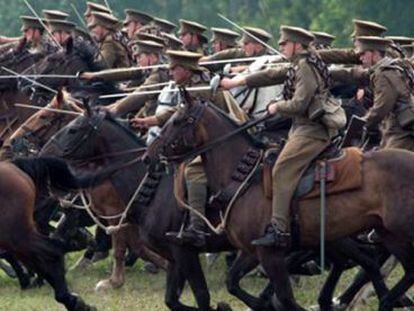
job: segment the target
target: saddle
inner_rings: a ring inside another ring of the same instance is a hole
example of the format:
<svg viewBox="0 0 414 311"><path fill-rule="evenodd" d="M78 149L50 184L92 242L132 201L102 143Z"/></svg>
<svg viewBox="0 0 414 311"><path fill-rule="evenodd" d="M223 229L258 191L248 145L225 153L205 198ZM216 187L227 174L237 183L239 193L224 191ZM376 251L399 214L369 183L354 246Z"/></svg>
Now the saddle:
<svg viewBox="0 0 414 311"><path fill-rule="evenodd" d="M339 150L334 147L330 146L321 153L311 164L302 177L295 191L294 200L312 199L320 196L320 184L321 180L326 180L326 194L330 195L359 188L362 184L362 178L361 165L363 156L362 151L358 148L352 147ZM265 158L263 168L263 183L265 195L270 199L272 198L272 169L280 150L269 150ZM325 164L325 175L321 175L321 166Z"/></svg>

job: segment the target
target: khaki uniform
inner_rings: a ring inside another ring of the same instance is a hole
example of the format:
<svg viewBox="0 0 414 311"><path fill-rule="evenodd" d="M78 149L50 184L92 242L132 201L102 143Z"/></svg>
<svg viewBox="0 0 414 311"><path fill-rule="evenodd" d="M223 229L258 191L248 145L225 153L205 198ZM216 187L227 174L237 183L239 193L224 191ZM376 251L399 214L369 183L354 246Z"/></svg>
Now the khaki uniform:
<svg viewBox="0 0 414 311"><path fill-rule="evenodd" d="M243 49L239 48L231 48L216 53L211 55L204 58L203 57L203 62L206 61L206 62L223 60L232 59L247 58L247 56ZM216 64L205 66L208 68L213 71L219 71L227 64L223 63L221 64ZM267 54L267 50L265 49L261 51L261 52L254 55L251 57L258 57ZM249 63L246 63L241 62L236 64L239 64L237 65L247 64ZM232 64L235 65L235 63Z"/></svg>
<svg viewBox="0 0 414 311"><path fill-rule="evenodd" d="M260 71L246 76L246 85L250 88L255 88L268 86L273 85L281 84L285 81L289 66L282 65L278 65L278 66Z"/></svg>
<svg viewBox="0 0 414 311"><path fill-rule="evenodd" d="M308 108L312 101L317 100L314 96L318 93L327 92L327 87L322 78L313 66L306 61L307 53L301 53L294 58L293 65L295 70L294 87L294 93L291 99L277 102L277 112L284 116L293 117L293 124L286 144L279 156L273 170L273 188L274 192L272 205L273 209L272 222L282 231L289 232L290 228L290 204L300 178L311 162L315 158L330 144L330 138L337 134L332 131L328 131L321 123L312 121L308 118L307 113Z"/></svg>
<svg viewBox="0 0 414 311"><path fill-rule="evenodd" d="M118 108L118 114L121 115L134 111L139 111L139 117L145 117L154 115L157 103L158 94L136 94L132 93L132 94L121 100L117 102ZM169 81L169 77L168 70L162 68L158 68L152 70L150 74L142 85L135 92L139 92L151 90L151 88L147 88L144 86L167 82Z"/></svg>
<svg viewBox="0 0 414 311"><path fill-rule="evenodd" d="M97 56L96 63L103 68L123 68L129 66L129 59L128 52L122 44L114 39L111 33L109 33L100 44L100 52Z"/></svg>
<svg viewBox="0 0 414 311"><path fill-rule="evenodd" d="M395 111L399 108L400 103L412 104L412 97L407 76L403 73L401 61L397 61L387 65L389 58L385 58L372 67L373 73L370 78L370 82L374 93L374 106L368 112L366 119L368 128L375 127L381 123L382 137L381 148L399 148L414 151L414 132L402 128L398 122Z"/></svg>

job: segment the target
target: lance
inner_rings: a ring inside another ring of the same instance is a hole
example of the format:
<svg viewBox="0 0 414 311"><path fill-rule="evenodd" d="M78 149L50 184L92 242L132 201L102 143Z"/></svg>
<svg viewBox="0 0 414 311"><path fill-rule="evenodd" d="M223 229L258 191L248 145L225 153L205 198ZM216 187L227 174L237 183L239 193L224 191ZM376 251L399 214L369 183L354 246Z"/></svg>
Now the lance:
<svg viewBox="0 0 414 311"><path fill-rule="evenodd" d="M104 95L100 96L99 98L103 99L108 98L118 98L125 97L132 94L133 95L154 95L159 94L164 91L162 90L155 90L151 91L146 91L130 93L123 93ZM203 86L199 87L192 87L186 88L186 91L191 92L202 91L211 90L211 86ZM170 92L177 92L181 89L177 88L167 90Z"/></svg>
<svg viewBox="0 0 414 311"><path fill-rule="evenodd" d="M279 51L263 41L256 36L251 33L240 26L223 15L219 13L218 16L235 27L239 30L246 34L276 54L277 54L283 58L284 59L286 59L286 57Z"/></svg>
<svg viewBox="0 0 414 311"><path fill-rule="evenodd" d="M57 41L53 36L49 29L45 24L37 13L33 8L28 2L27 0L23 0L26 5L29 9L35 16L37 18L39 22L46 31L52 40L60 50L63 50L63 47Z"/></svg>

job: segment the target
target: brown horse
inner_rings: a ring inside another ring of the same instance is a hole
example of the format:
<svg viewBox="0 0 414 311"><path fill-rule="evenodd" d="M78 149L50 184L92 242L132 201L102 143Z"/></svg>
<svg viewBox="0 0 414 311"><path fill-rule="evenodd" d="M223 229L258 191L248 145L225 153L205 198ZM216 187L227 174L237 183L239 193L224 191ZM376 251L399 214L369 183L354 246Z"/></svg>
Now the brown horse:
<svg viewBox="0 0 414 311"><path fill-rule="evenodd" d="M391 310L395 302L414 282L414 262L411 258L414 254L414 250L411 242L414 238L413 220L414 214L413 203L414 186L411 181L414 173L414 154L401 150L384 150L365 154L362 165L363 183L360 189L327 196L327 207L326 240L333 241L375 227L381 235L385 247L400 260L406 273L395 287L380 300L380 310ZM208 144L233 131L238 127L233 122L206 104L197 102L185 104L165 126L161 135L149 148L145 157L151 161L162 155L164 159L184 161L188 157L201 153L207 176L213 193L217 193L230 183L231 177L236 165L250 148L257 148L245 132L237 134L221 143ZM225 228L230 240L235 247L256 255L266 271L285 310L303 310L295 301L290 284L284 259L285 253L277 249L252 247L251 242L262 234L271 216L271 201L265 198L261 181L251 185L234 203ZM299 214L300 222L300 240L303 247L314 247L319 245L320 220L319 215L320 204L319 199L300 200Z"/></svg>
<svg viewBox="0 0 414 311"><path fill-rule="evenodd" d="M77 168L86 167L94 169L98 167L104 167L113 163L125 163L137 157L145 146L143 142L137 139L133 133L127 130L116 122L105 122L103 114L81 116L60 130L44 147L41 154L56 156L71 161ZM123 213L135 189L145 174L145 170L138 170L138 162L120 171L101 185L90 190L92 204L91 209L98 219L107 221L108 225L116 226L122 217L115 217ZM108 289L121 287L125 280L125 255L128 248L137 256L145 260L152 262L159 267L167 270L167 261L149 249L143 244L139 228L136 224L129 224L112 234L112 240L114 251L114 265L110 278L100 281L97 285L97 289ZM130 176L131 172L139 172L143 173L137 178L132 178L127 182L116 182L122 176ZM136 152L128 152L132 149Z"/></svg>
<svg viewBox="0 0 414 311"><path fill-rule="evenodd" d="M70 293L65 280L63 253L59 243L39 233L36 229L33 217L34 206L37 194L48 189L62 191L72 191L97 185L113 173L118 168L110 168L97 174L81 177L75 177L68 167L66 163L61 160L50 158L39 158L35 159L17 159L12 162L0 162L0 211L2 216L0 220L0 248L4 249L13 254L20 260L48 282L53 287L56 300L65 306L67 310L82 311L97 310L93 307L89 306L79 297Z"/></svg>

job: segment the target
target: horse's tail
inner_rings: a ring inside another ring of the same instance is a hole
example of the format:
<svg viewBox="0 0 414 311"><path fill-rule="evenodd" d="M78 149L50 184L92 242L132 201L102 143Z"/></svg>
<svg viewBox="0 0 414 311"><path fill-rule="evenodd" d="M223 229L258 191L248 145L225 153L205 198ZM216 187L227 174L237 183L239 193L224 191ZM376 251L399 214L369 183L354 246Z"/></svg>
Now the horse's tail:
<svg viewBox="0 0 414 311"><path fill-rule="evenodd" d="M96 173L90 173L79 176L75 176L65 161L61 159L50 157L42 157L38 158L20 158L11 162L23 171L30 176L38 188L45 190L48 186L54 189L65 191L72 191L80 189L84 189L97 186L101 184L117 171L126 165L116 165L103 169Z"/></svg>

